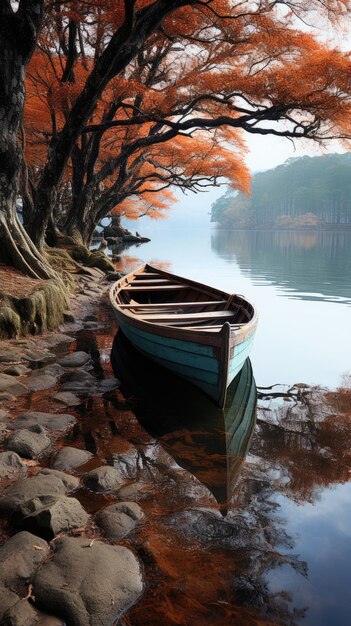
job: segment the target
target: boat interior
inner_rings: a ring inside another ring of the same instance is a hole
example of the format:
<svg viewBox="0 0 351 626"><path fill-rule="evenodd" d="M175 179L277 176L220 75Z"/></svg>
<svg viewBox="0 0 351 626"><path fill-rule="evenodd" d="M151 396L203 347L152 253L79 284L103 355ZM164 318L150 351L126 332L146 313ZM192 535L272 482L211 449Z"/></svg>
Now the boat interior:
<svg viewBox="0 0 351 626"><path fill-rule="evenodd" d="M141 271L135 273L119 283L119 288L116 294L116 301L120 309L127 311L142 320L165 326L174 326L186 329L199 328L212 332L219 331L225 322L229 322L233 330L245 325L254 317L254 309L242 296L235 294L229 295L216 289L182 279L147 266Z"/></svg>

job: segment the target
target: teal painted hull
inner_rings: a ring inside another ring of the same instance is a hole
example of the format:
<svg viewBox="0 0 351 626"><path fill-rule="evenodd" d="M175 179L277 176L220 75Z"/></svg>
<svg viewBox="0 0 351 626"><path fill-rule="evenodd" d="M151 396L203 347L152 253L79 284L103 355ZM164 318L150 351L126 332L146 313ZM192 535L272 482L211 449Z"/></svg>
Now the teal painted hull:
<svg viewBox="0 0 351 626"><path fill-rule="evenodd" d="M189 341L180 340L157 335L129 325L124 320L119 319L120 327L125 335L138 350L154 361L193 384L217 403L221 384L221 374L215 346L205 345ZM252 346L253 336L234 347L233 353L230 357L226 384L227 388L240 371L249 355Z"/></svg>

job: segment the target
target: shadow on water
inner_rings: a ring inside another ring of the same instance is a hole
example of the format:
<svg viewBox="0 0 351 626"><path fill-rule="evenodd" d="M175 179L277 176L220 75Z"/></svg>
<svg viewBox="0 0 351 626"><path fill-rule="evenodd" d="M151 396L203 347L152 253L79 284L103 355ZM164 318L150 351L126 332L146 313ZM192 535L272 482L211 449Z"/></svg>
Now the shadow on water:
<svg viewBox="0 0 351 626"><path fill-rule="evenodd" d="M249 358L241 371L229 387L224 411L220 410L214 403L192 385L147 359L136 350L120 330L115 339L111 355L111 359L115 374L121 381L121 391L132 404L133 412L144 429L159 441L179 465L191 473L212 492L224 513L234 487L237 476L250 444L255 424L256 406L256 387Z"/></svg>

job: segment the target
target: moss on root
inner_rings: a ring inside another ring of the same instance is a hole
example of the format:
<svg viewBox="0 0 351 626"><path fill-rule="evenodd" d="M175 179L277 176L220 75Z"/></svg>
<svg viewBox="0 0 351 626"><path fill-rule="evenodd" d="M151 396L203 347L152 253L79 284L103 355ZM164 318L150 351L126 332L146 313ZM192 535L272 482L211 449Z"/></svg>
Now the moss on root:
<svg viewBox="0 0 351 626"><path fill-rule="evenodd" d="M86 265L90 267L95 267L105 272L114 271L116 269L112 262L108 258L102 250L97 250L90 253L90 258L86 261Z"/></svg>
<svg viewBox="0 0 351 626"><path fill-rule="evenodd" d="M70 237L63 237L59 239L57 244L58 248L53 248L48 251L50 262L55 269L59 269L58 265L62 263L61 268L70 271L74 271L69 267L69 263L65 255L71 260L71 263L75 263L75 269L77 269L77 263L80 263L89 267L95 267L105 272L115 271L115 267L110 260L102 250L95 250L91 252L85 245L77 243ZM56 262L56 267L52 264ZM65 267L64 262L68 263Z"/></svg>
<svg viewBox="0 0 351 626"><path fill-rule="evenodd" d="M20 317L16 311L9 306L5 301L0 304L0 338L13 338L21 334L22 324Z"/></svg>
<svg viewBox="0 0 351 626"><path fill-rule="evenodd" d="M0 305L0 337L3 338L24 335L29 333L34 334L56 329L63 322L63 314L69 307L69 291L65 285L61 280L49 280L44 282L30 295L22 298L18 298L4 293Z"/></svg>

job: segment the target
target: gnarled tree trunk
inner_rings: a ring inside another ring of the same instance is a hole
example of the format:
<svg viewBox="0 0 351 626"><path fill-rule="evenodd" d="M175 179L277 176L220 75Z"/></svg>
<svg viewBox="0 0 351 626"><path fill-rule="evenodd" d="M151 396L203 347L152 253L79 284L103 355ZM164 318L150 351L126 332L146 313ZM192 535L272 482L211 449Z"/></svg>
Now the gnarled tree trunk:
<svg viewBox="0 0 351 626"><path fill-rule="evenodd" d="M34 245L18 219L16 206L23 155L19 138L19 133L22 120L25 93L24 82L25 68L34 49L43 13L43 0L21 0L18 10L14 12L9 0L2 0L0 7L0 242L0 259L8 263L30 276L36 278L52 278L56 275Z"/></svg>

